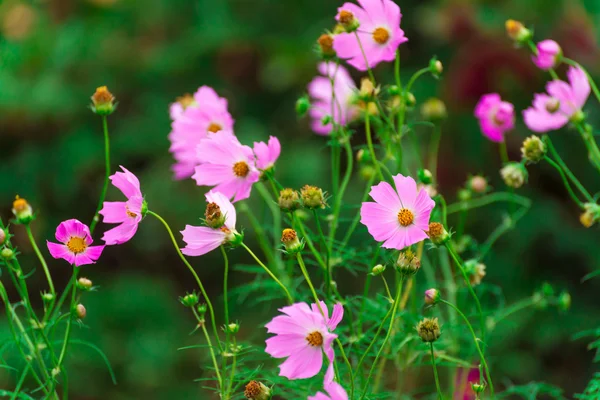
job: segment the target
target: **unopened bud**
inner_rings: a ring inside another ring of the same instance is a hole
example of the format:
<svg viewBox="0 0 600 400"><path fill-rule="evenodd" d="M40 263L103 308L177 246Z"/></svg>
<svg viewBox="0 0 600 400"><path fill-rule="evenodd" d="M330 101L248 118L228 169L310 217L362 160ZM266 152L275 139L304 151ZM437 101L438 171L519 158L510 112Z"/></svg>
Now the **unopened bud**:
<svg viewBox="0 0 600 400"><path fill-rule="evenodd" d="M360 23L352 12L347 10L341 10L336 17L337 21L343 26L346 32L353 32L357 30L360 25Z"/></svg>
<svg viewBox="0 0 600 400"><path fill-rule="evenodd" d="M301 207L302 205L298 191L294 190L290 188L281 189L278 201L279 206L282 211L290 212L295 210Z"/></svg>
<svg viewBox="0 0 600 400"><path fill-rule="evenodd" d="M478 383L473 383L472 382L471 387L474 393L478 394L483 392L485 389L485 385Z"/></svg>
<svg viewBox="0 0 600 400"><path fill-rule="evenodd" d="M432 183L433 181L433 176L431 172L427 169L419 169L417 172L418 183L419 182L427 185Z"/></svg>
<svg viewBox="0 0 600 400"><path fill-rule="evenodd" d="M109 115L114 112L115 108L116 108L114 102L115 98L108 90L106 86L102 86L97 88L95 92L91 98L93 103L91 107L92 111L99 115L104 116Z"/></svg>
<svg viewBox="0 0 600 400"><path fill-rule="evenodd" d="M506 31L508 36L515 41L520 44L524 44L533 37L531 31L526 28L521 22L510 19L505 22Z"/></svg>
<svg viewBox="0 0 600 400"><path fill-rule="evenodd" d="M532 135L524 140L523 144L521 148L522 157L527 161L532 163L536 163L540 161L545 155L547 150L546 146L538 136Z"/></svg>
<svg viewBox="0 0 600 400"><path fill-rule="evenodd" d="M0 229L0 246L4 244L6 240L7 236L7 234L5 230L1 228Z"/></svg>
<svg viewBox="0 0 600 400"><path fill-rule="evenodd" d="M326 204L325 197L322 189L315 186L305 185L301 190L301 195L303 203L306 208L312 209L321 208L325 208Z"/></svg>
<svg viewBox="0 0 600 400"><path fill-rule="evenodd" d="M502 178L507 186L514 188L520 188L526 181L527 183L528 175L526 168L522 164L514 162L510 162L503 167L500 172Z"/></svg>
<svg viewBox="0 0 600 400"><path fill-rule="evenodd" d="M421 113L423 117L427 120L432 121L439 121L445 119L447 116L447 110L444 102L437 98L431 98L426 100L421 107Z"/></svg>
<svg viewBox="0 0 600 400"><path fill-rule="evenodd" d="M436 77L439 77L443 71L443 64L438 60L435 57L430 60L429 67L430 72Z"/></svg>
<svg viewBox="0 0 600 400"><path fill-rule="evenodd" d="M372 268L371 275L376 276L381 275L385 270L386 269L384 265L380 264L378 264Z"/></svg>
<svg viewBox="0 0 600 400"><path fill-rule="evenodd" d="M77 283L77 287L81 290L88 291L92 288L93 284L91 280L87 278L83 277L82 277L78 279Z"/></svg>
<svg viewBox="0 0 600 400"><path fill-rule="evenodd" d="M580 222L584 227L589 228L599 221L600 221L600 206L594 203L584 203L584 211L580 217Z"/></svg>
<svg viewBox="0 0 600 400"><path fill-rule="evenodd" d="M564 291L562 292L561 292L558 298L558 307L563 311L565 311L569 309L571 305L571 297L569 293L565 291Z"/></svg>
<svg viewBox="0 0 600 400"><path fill-rule="evenodd" d="M85 306L82 304L78 304L76 307L76 314L79 319L83 319L86 317L87 313Z"/></svg>
<svg viewBox="0 0 600 400"><path fill-rule="evenodd" d="M185 297L180 298L180 301L184 306L189 307L193 307L197 304L199 300L198 296L194 293L189 293L184 296Z"/></svg>
<svg viewBox="0 0 600 400"><path fill-rule="evenodd" d="M425 303L428 305L434 305L440 301L441 296L438 290L434 288L425 291Z"/></svg>
<svg viewBox="0 0 600 400"><path fill-rule="evenodd" d="M241 233L234 229L231 230L225 227L223 227L220 229L226 233L226 240L228 245L232 247L236 247L241 245L242 244L244 239L244 235L243 232Z"/></svg>
<svg viewBox="0 0 600 400"><path fill-rule="evenodd" d="M322 34L317 41L321 54L324 59L329 59L337 54L333 48L333 36L329 34Z"/></svg>
<svg viewBox="0 0 600 400"><path fill-rule="evenodd" d="M441 333L439 323L437 318L426 318L419 322L416 328L419 336L423 342L429 343L434 342L440 337Z"/></svg>
<svg viewBox="0 0 600 400"><path fill-rule="evenodd" d="M25 198L21 198L17 195L13 203L12 211L16 218L16 222L22 224L27 224L33 220L33 213L32 208Z"/></svg>
<svg viewBox="0 0 600 400"><path fill-rule="evenodd" d="M469 278L470 283L473 287L481 284L482 280L486 274L486 268L485 264L479 262L476 260L472 259L468 260L464 263L465 272Z"/></svg>
<svg viewBox="0 0 600 400"><path fill-rule="evenodd" d="M462 188L458 190L457 195L458 199L461 201L467 201L471 199L472 197L472 192L468 189Z"/></svg>
<svg viewBox="0 0 600 400"><path fill-rule="evenodd" d="M247 399L252 400L267 400L271 399L272 394L270 389L266 386L260 382L253 380L246 385L244 392L244 395Z"/></svg>
<svg viewBox="0 0 600 400"><path fill-rule="evenodd" d="M481 194L486 193L488 189L488 184L487 179L481 176L477 175L470 178L467 185L470 190L476 193Z"/></svg>
<svg viewBox="0 0 600 400"><path fill-rule="evenodd" d="M399 272L405 276L410 276L416 274L420 268L421 264L420 259L416 255L411 249L407 249L400 252L399 256L395 265L398 272Z"/></svg>
<svg viewBox="0 0 600 400"><path fill-rule="evenodd" d="M374 177L376 173L376 169L373 166L369 165L365 165L360 167L359 173L360 177L366 181L368 181Z"/></svg>
<svg viewBox="0 0 600 400"><path fill-rule="evenodd" d="M437 222L433 222L429 224L429 228L427 232L426 232L433 243L437 245L441 245L447 242L450 238L450 234L446 230L442 224Z"/></svg>
<svg viewBox="0 0 600 400"><path fill-rule="evenodd" d="M14 255L14 251L6 247L0 251L0 255L3 259L8 260L12 259Z"/></svg>
<svg viewBox="0 0 600 400"><path fill-rule="evenodd" d="M48 303L52 301L54 299L54 295L51 293L46 292L42 293L42 296L41 296L44 303Z"/></svg>
<svg viewBox="0 0 600 400"><path fill-rule="evenodd" d="M218 204L213 202L207 204L205 212L205 222L207 226L216 229L220 228L224 225L226 216L223 214Z"/></svg>
<svg viewBox="0 0 600 400"><path fill-rule="evenodd" d="M207 310L207 305L205 304L199 304L196 309L201 316L205 314Z"/></svg>
<svg viewBox="0 0 600 400"><path fill-rule="evenodd" d="M289 228L283 229L281 240L285 248L285 249L288 254L295 254L303 250L304 246L303 242L300 241L297 234L295 230Z"/></svg>
<svg viewBox="0 0 600 400"><path fill-rule="evenodd" d="M239 331L240 327L239 324L235 323L231 323L226 326L226 328L227 332L231 334L235 334Z"/></svg>
<svg viewBox="0 0 600 400"><path fill-rule="evenodd" d="M362 77L361 82L359 93L361 100L368 102L372 101L379 93L381 88L375 87L371 79L367 77Z"/></svg>
<svg viewBox="0 0 600 400"><path fill-rule="evenodd" d="M405 103L407 107L414 107L416 104L416 98L413 93L409 92L405 94Z"/></svg>
<svg viewBox="0 0 600 400"><path fill-rule="evenodd" d="M308 96L306 95L305 95L301 97L296 101L296 112L299 117L303 117L307 113L310 108L310 101Z"/></svg>
<svg viewBox="0 0 600 400"><path fill-rule="evenodd" d="M365 149L361 148L356 154L356 158L357 162L361 163L365 163L373 161L372 160L371 155L369 151Z"/></svg>

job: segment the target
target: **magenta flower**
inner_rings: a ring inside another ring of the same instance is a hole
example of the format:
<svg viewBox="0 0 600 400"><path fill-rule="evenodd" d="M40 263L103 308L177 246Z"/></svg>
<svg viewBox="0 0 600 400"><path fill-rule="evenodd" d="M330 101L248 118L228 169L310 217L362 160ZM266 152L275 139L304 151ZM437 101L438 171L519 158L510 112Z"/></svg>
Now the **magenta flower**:
<svg viewBox="0 0 600 400"><path fill-rule="evenodd" d="M453 397L454 400L474 400L476 396L472 389L471 384L480 382L480 376L479 369L475 368L468 369L460 368L456 376L455 385L455 389Z"/></svg>
<svg viewBox="0 0 600 400"><path fill-rule="evenodd" d="M325 387L326 394L319 392L314 396L309 396L307 400L348 400L348 395L341 385L335 382L331 382L324 385Z"/></svg>
<svg viewBox="0 0 600 400"><path fill-rule="evenodd" d="M181 231L186 247L181 250L183 254L190 256L200 256L205 254L232 240L238 234L235 228L236 222L236 210L228 198L221 193L211 191L206 194L206 199L208 203L206 216L207 222L216 227L204 226L199 227L188 225ZM219 221L216 225L211 222Z"/></svg>
<svg viewBox="0 0 600 400"><path fill-rule="evenodd" d="M482 133L490 140L494 142L504 142L504 137L505 133L513 129L515 124L515 119L514 106L510 103L503 101L498 93L490 93L482 96L475 108L475 116L479 121Z"/></svg>
<svg viewBox="0 0 600 400"><path fill-rule="evenodd" d="M292 379L305 379L317 375L322 369L324 352L329 362L329 366L324 381L329 384L333 379L333 364L334 354L332 343L337 335L331 332L336 328L343 316L343 308L341 304L335 304L330 319L324 302L320 302L325 318L315 304L310 307L305 303L296 303L290 306L279 309L284 315L276 316L266 326L268 332L276 335L266 340L266 352L274 358L287 358L280 366L280 375Z"/></svg>
<svg viewBox="0 0 600 400"><path fill-rule="evenodd" d="M360 25L355 33L340 33L334 37L333 47L339 58L346 59L348 63L359 70L364 71L375 66L382 61L391 61L395 59L396 51L400 44L408 41L400 27L401 17L400 7L391 0L358 0L362 8L352 3L345 3L338 10L337 20L340 21L340 12L351 12ZM359 45L356 34L360 40Z"/></svg>
<svg viewBox="0 0 600 400"><path fill-rule="evenodd" d="M324 62L319 64L318 69L323 76L318 76L313 79L308 86L308 92L313 99L313 103L309 113L312 119L312 128L315 133L323 135L327 135L331 133L332 129L332 123L323 124L323 118L327 116L331 117L336 124L344 126L356 118L359 114L359 108L356 104L356 94L358 90L348 71L343 66L337 66L333 63ZM333 78L333 88L331 81Z"/></svg>
<svg viewBox="0 0 600 400"><path fill-rule="evenodd" d="M547 83L546 87L547 93L539 94L534 94L533 106L523 111L524 120L529 129L536 132L547 132L553 130L559 129L564 126L573 118L579 118L582 113L582 109L586 102L590 94L590 85L586 74L582 69L575 67L570 67L567 73L569 83L559 80L555 80Z"/></svg>
<svg viewBox="0 0 600 400"><path fill-rule="evenodd" d="M75 219L70 219L60 223L56 230L55 236L57 240L64 244L60 244L47 241L48 250L52 256L56 259L62 258L77 267L88 264L93 264L100 256L105 246L90 246L93 242L88 226Z"/></svg>
<svg viewBox="0 0 600 400"><path fill-rule="evenodd" d="M253 184L259 180L259 172L256 168L254 154L251 148L240 144L236 137L230 131L223 131L211 135L201 141L196 150L199 165L195 167L195 173L192 177L199 186L214 186L213 191L222 193L229 198L234 198L234 202L248 198Z"/></svg>
<svg viewBox="0 0 600 400"><path fill-rule="evenodd" d="M256 157L256 167L260 170L266 170L273 167L281 152L281 146L279 141L275 136L270 136L268 143L262 142L255 142L253 150Z"/></svg>
<svg viewBox="0 0 600 400"><path fill-rule="evenodd" d="M562 53L562 51L558 43L552 40L545 40L537 43L537 54L532 57L533 61L537 67L543 70L548 70L554 68L560 60Z"/></svg>
<svg viewBox="0 0 600 400"><path fill-rule="evenodd" d="M99 212L103 217L103 222L111 224L121 224L116 227L105 232L102 239L108 245L122 244L130 240L136 233L138 226L147 210L140 188L140 184L138 178L132 173L120 165L123 172L117 172L110 177L112 184L122 192L127 198L127 202L104 202L103 209Z"/></svg>
<svg viewBox="0 0 600 400"><path fill-rule="evenodd" d="M170 149L176 161L172 168L176 179L182 179L190 177L194 172L194 168L198 163L196 149L201 140L205 138L210 134L223 130L229 130L233 128L234 121L229 113L227 100L218 96L212 88L203 85L193 96L194 101L185 108L175 103L171 108L171 115L174 119L169 137L171 144Z"/></svg>
<svg viewBox="0 0 600 400"><path fill-rule="evenodd" d="M399 174L393 177L396 189L386 182L382 182L371 188L370 195L376 202L362 202L361 213L361 223L367 226L368 231L376 241L383 241L382 247L400 250L413 244L428 238L426 232L429 227L430 214L435 204L424 189L417 191L417 186L414 179Z"/></svg>

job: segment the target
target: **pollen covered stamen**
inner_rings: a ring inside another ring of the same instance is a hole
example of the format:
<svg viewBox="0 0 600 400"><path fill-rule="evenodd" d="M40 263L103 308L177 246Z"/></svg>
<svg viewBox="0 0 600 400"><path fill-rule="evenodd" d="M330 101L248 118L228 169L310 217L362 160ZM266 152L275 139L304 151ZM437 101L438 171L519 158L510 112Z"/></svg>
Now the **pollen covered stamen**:
<svg viewBox="0 0 600 400"><path fill-rule="evenodd" d="M208 126L207 131L210 132L215 133L220 131L223 129L221 125L217 123L213 122Z"/></svg>
<svg viewBox="0 0 600 400"><path fill-rule="evenodd" d="M247 163L243 161L239 161L234 164L233 169L234 174L238 177L246 177L250 171L249 167Z"/></svg>
<svg viewBox="0 0 600 400"><path fill-rule="evenodd" d="M339 14L339 22L342 24L347 24L351 23L354 19L354 15L352 12L345 10L341 10Z"/></svg>
<svg viewBox="0 0 600 400"><path fill-rule="evenodd" d="M71 252L75 254L79 254L85 251L87 247L87 245L85 242L84 238L78 237L70 237L66 245Z"/></svg>
<svg viewBox="0 0 600 400"><path fill-rule="evenodd" d="M387 43L390 37L390 33L387 29L382 27L379 27L374 30L373 34L373 38L377 43L382 44L382 45Z"/></svg>
<svg viewBox="0 0 600 400"><path fill-rule="evenodd" d="M314 331L309 334L306 338L308 344L314 347L317 347L322 346L323 342L323 337L321 333L317 331Z"/></svg>
<svg viewBox="0 0 600 400"><path fill-rule="evenodd" d="M193 96L189 94L183 94L185 95L176 98L176 102L180 104L184 110L195 103L195 100Z"/></svg>
<svg viewBox="0 0 600 400"><path fill-rule="evenodd" d="M413 212L405 208L402 208L398 213L398 222L404 227L406 227L412 224L414 220L414 216Z"/></svg>

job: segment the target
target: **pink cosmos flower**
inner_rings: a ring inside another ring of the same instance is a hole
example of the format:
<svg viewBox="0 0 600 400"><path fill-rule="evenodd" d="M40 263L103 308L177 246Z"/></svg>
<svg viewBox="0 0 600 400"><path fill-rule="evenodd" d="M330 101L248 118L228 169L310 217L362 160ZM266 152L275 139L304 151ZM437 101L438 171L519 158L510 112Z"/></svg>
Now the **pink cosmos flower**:
<svg viewBox="0 0 600 400"><path fill-rule="evenodd" d="M103 209L99 212L103 217L103 223L115 224L121 224L112 229L105 232L102 239L108 245L122 244L128 241L134 236L146 210L146 206L140 188L140 184L138 178L132 173L122 166L119 166L124 172L117 172L110 177L112 184L122 192L127 198L127 202L104 202Z"/></svg>
<svg viewBox="0 0 600 400"><path fill-rule="evenodd" d="M255 165L254 153L250 147L240 144L236 137L229 131L223 131L211 135L201 141L196 150L199 165L195 166L195 172L192 177L199 186L214 186L214 191L222 193L229 198L234 198L234 202L248 198L251 192L252 184L258 181L260 174Z"/></svg>
<svg viewBox="0 0 600 400"><path fill-rule="evenodd" d="M307 400L348 400L348 395L341 385L335 382L331 382L325 385L325 390L327 394L321 393L323 392L319 392L314 396L309 396Z"/></svg>
<svg viewBox="0 0 600 400"><path fill-rule="evenodd" d="M340 33L334 37L333 47L339 58L346 59L348 63L359 70L364 71L375 66L382 61L391 61L395 59L396 51L400 44L408 41L400 27L401 17L400 7L391 0L358 0L362 8L352 3L345 3L338 10L337 20L339 21L341 11L351 12L360 25L357 31L352 33ZM357 39L356 34L360 39L360 46ZM368 60L368 65L364 57Z"/></svg>
<svg viewBox="0 0 600 400"><path fill-rule="evenodd" d="M88 264L93 264L100 256L105 246L90 246L93 242L88 226L75 219L70 219L60 223L56 230L55 236L57 240L64 244L60 244L47 241L47 245L50 253L55 259L61 258L67 261L71 264L77 267Z"/></svg>
<svg viewBox="0 0 600 400"><path fill-rule="evenodd" d="M227 100L218 96L214 89L203 85L193 96L193 100L185 108L175 105L171 106L171 115L174 119L169 137L171 144L170 150L176 161L172 168L176 179L182 179L190 177L194 172L194 167L198 164L196 148L200 141L210 134L223 130L229 130L233 128L234 121L229 113Z"/></svg>
<svg viewBox="0 0 600 400"><path fill-rule="evenodd" d="M475 108L475 116L479 121L482 133L489 139L494 142L504 142L504 134L514 128L515 120L514 106L510 103L503 101L498 93L490 93L482 96Z"/></svg>
<svg viewBox="0 0 600 400"><path fill-rule="evenodd" d="M383 241L382 247L386 248L401 249L428 238L426 232L429 227L430 214L435 204L424 189L417 191L417 186L414 179L399 174L393 177L396 189L386 182L382 182L371 188L370 195L376 202L362 202L361 213L361 223L367 226L369 233L378 241Z"/></svg>
<svg viewBox="0 0 600 400"><path fill-rule="evenodd" d="M313 99L313 103L309 113L312 119L312 128L315 133L322 135L327 135L331 133L332 129L331 123L325 125L321 122L325 116L331 116L333 111L333 120L336 124L345 126L359 115L359 107L355 104L356 94L358 90L348 71L342 66L337 66L333 63L323 62L318 65L318 70L324 76L318 76L314 78L308 86L308 92ZM333 88L331 81L333 78Z"/></svg>
<svg viewBox="0 0 600 400"><path fill-rule="evenodd" d="M529 129L536 132L547 132L553 130L559 129L567 124L571 118L580 115L590 93L590 85L586 73L581 69L577 67L570 67L567 73L569 83L559 80L555 80L547 83L546 87L547 93L539 94L534 94L533 106L523 111L524 120Z"/></svg>
<svg viewBox="0 0 600 400"><path fill-rule="evenodd" d="M206 217L208 223L216 227L202 226L200 227L188 225L181 231L186 247L181 250L183 254L190 256L200 256L213 250L232 239L237 233L235 228L236 222L236 211L234 207L227 197L221 193L211 191L206 194L206 199L208 203ZM217 225L211 223L216 220L220 221Z"/></svg>
<svg viewBox="0 0 600 400"><path fill-rule="evenodd" d="M281 146L279 141L275 136L270 136L268 143L262 142L254 142L254 146L253 150L256 157L256 167L260 170L266 170L273 167L281 152Z"/></svg>
<svg viewBox="0 0 600 400"><path fill-rule="evenodd" d="M322 369L324 352L329 362L329 366L325 376L325 383L327 384L333 381L333 364L334 354L332 343L337 335L331 332L336 328L343 316L343 307L340 303L335 305L330 319L325 302L320 302L325 318L315 303L310 307L305 303L296 303L290 306L279 309L284 315L276 316L266 326L268 332L276 335L266 340L266 352L274 358L287 358L280 366L280 375L292 379L305 379L317 375Z"/></svg>
<svg viewBox="0 0 600 400"><path fill-rule="evenodd" d="M558 43L552 40L545 40L537 43L537 54L532 57L533 61L537 67L543 70L548 70L554 68L558 62L561 56L562 51Z"/></svg>

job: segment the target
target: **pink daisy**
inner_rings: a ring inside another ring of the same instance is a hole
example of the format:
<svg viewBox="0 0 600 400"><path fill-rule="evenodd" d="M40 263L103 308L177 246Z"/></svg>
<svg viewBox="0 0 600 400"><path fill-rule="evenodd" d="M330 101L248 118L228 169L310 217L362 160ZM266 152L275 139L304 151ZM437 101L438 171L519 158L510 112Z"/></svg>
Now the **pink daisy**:
<svg viewBox="0 0 600 400"><path fill-rule="evenodd" d="M539 68L543 70L548 70L554 68L560 60L562 53L562 51L558 43L552 40L545 40L538 43L536 47L537 49L537 54L532 57L534 64Z"/></svg>
<svg viewBox="0 0 600 400"><path fill-rule="evenodd" d="M67 261L71 264L77 267L88 264L93 264L100 256L105 246L90 246L93 242L88 226L75 219L70 219L60 223L56 230L55 236L57 240L64 244L60 244L47 241L47 245L50 253L55 259L61 258Z"/></svg>
<svg viewBox="0 0 600 400"><path fill-rule="evenodd" d="M534 94L533 106L523 111L524 120L529 129L536 132L544 132L559 129L567 124L572 117L576 117L580 115L590 93L590 85L586 74L582 69L575 67L570 67L567 73L569 83L559 80L550 81L546 86L547 93L539 94Z"/></svg>
<svg viewBox="0 0 600 400"><path fill-rule="evenodd" d="M117 172L110 177L112 184L122 192L127 198L127 202L104 202L103 208L99 213L103 215L103 222L113 224L121 224L116 227L105 232L102 239L109 245L121 244L127 242L133 237L137 230L138 226L147 210L146 205L140 190L140 184L138 178L132 173L120 165L123 172Z"/></svg>
<svg viewBox="0 0 600 400"><path fill-rule="evenodd" d="M270 135L268 143L262 142L255 142L253 150L256 157L256 167L260 170L266 170L272 168L280 155L281 151L281 146L279 140L275 137Z"/></svg>
<svg viewBox="0 0 600 400"><path fill-rule="evenodd" d="M331 382L325 385L325 390L327 394L321 393L323 392L319 392L314 396L309 396L307 400L348 400L348 395L341 385L335 382Z"/></svg>
<svg viewBox="0 0 600 400"><path fill-rule="evenodd" d="M185 108L176 104L171 107L171 115L174 119L169 137L171 144L170 150L176 161L172 168L176 179L182 179L190 177L194 172L194 166L198 166L196 148L200 141L210 134L223 130L229 130L233 128L234 121L229 113L227 100L218 96L212 88L203 85L193 96L193 102L189 102Z"/></svg>
<svg viewBox="0 0 600 400"><path fill-rule="evenodd" d="M356 118L359 114L359 108L356 104L356 94L358 90L348 71L342 66L337 66L333 63L324 62L319 64L318 69L323 76L318 76L314 78L308 86L308 92L313 99L313 103L310 111L310 115L312 119L312 128L315 133L323 135L327 135L331 133L332 129L332 123L324 125L322 121L325 116L331 116L333 110L333 120L336 124L344 126ZM336 97L334 101L332 94ZM333 78L333 88L331 80Z"/></svg>
<svg viewBox="0 0 600 400"><path fill-rule="evenodd" d="M215 228L207 226L200 227L188 225L181 231L186 247L181 250L183 254L190 256L200 256L207 253L232 240L237 233L235 228L236 222L236 211L234 207L227 197L221 193L211 191L206 194L206 199L208 203L206 217L211 222L217 219L221 221Z"/></svg>
<svg viewBox="0 0 600 400"><path fill-rule="evenodd" d="M393 177L396 189L386 182L382 182L371 188L370 195L376 202L362 202L361 213L361 223L367 226L368 231L376 241L383 241L382 247L400 250L413 244L428 238L426 232L429 227L430 214L435 204L424 189L417 191L417 186L414 179L399 174Z"/></svg>
<svg viewBox="0 0 600 400"><path fill-rule="evenodd" d="M515 120L514 106L510 103L503 101L498 93L490 93L482 96L475 108L475 117L478 118L482 133L490 140L494 142L504 142L504 134L514 128Z"/></svg>
<svg viewBox="0 0 600 400"><path fill-rule="evenodd" d="M341 12L352 13L360 25L355 33L341 33L335 36L333 47L339 58L346 59L348 63L359 70L364 71L375 66L382 61L391 61L395 59L396 51L400 44L408 41L400 27L401 17L400 7L391 0L357 0L362 8L352 3L345 3L338 10L337 20L339 21ZM360 39L360 46L357 38L356 33ZM368 60L368 65L364 57Z"/></svg>
<svg viewBox="0 0 600 400"><path fill-rule="evenodd" d="M260 173L256 168L253 151L250 147L240 144L236 137L229 131L223 131L211 135L200 142L196 149L198 164L192 177L199 186L214 186L214 191L222 193L229 198L234 198L234 202L248 198L251 192L252 184L258 181Z"/></svg>
<svg viewBox="0 0 600 400"><path fill-rule="evenodd" d="M332 344L337 335L331 332L336 328L343 316L343 308L341 304L335 304L330 319L325 303L320 301L325 319L315 303L310 307L305 303L296 303L290 306L279 309L284 315L277 316L266 325L268 332L276 335L266 340L266 353L275 358L287 358L280 366L280 375L292 379L305 379L317 375L322 369L324 352L329 362L329 366L324 381L329 384L333 379L333 365L334 353Z"/></svg>

